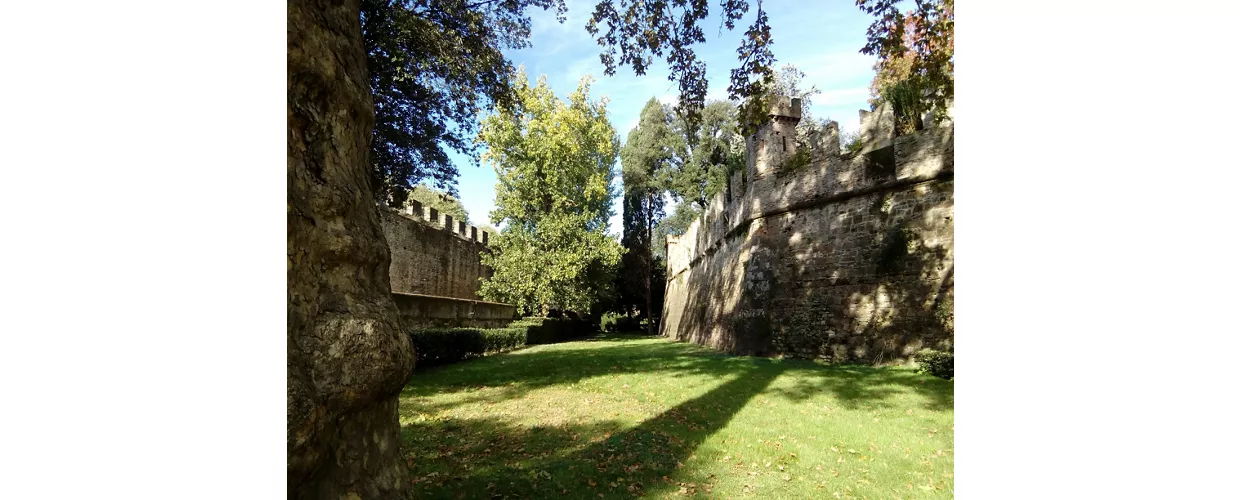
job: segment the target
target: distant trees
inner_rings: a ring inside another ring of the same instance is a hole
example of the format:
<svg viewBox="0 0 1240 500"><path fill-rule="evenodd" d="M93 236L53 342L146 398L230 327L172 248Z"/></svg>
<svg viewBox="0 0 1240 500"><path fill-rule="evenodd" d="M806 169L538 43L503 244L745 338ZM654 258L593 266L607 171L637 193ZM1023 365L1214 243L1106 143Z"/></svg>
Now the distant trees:
<svg viewBox="0 0 1240 500"><path fill-rule="evenodd" d="M483 254L483 263L494 270L494 275L482 282L480 294L488 300L514 304L526 312L554 309L586 311L608 292L623 249L606 232L614 195L611 183L620 140L607 118L605 102L589 100L590 77L584 78L566 102L556 97L543 76L531 87L523 71L519 72L512 83L516 98L512 105L499 105L497 112L483 120L478 138L488 148L481 158L497 170L496 205L490 219L507 225L491 245L497 252Z"/></svg>
<svg viewBox="0 0 1240 500"><path fill-rule="evenodd" d="M660 176L672 167L678 138L669 125L665 108L653 97L643 108L638 127L631 131L621 153L623 188L623 233L621 242L626 251L621 262L621 278L618 284L618 306L630 314L636 309L649 318L654 310L654 287L664 285L653 281L654 257L651 250L655 226L663 216L665 186ZM653 334L654 321L648 321L648 333Z"/></svg>
<svg viewBox="0 0 1240 500"><path fill-rule="evenodd" d="M814 96L820 94L821 90L814 85L806 87L804 80L806 74L794 65L790 64L785 64L778 69L770 98L788 97L801 100L801 117L796 127L797 141L801 147L808 147L809 134L816 128L823 126L830 120L825 118L820 124L813 115L811 108Z"/></svg>
<svg viewBox="0 0 1240 500"><path fill-rule="evenodd" d="M678 114L671 119L677 138L675 168L668 169L664 177L668 191L677 200L694 203L698 208L705 208L709 203L710 198L725 188L731 174L745 167L744 139L740 132L739 113L737 106L727 101L714 101L707 104L703 110L699 124L695 127Z"/></svg>
<svg viewBox="0 0 1240 500"><path fill-rule="evenodd" d="M413 187L408 194L407 206L409 201L418 201L425 207L435 208L440 213L452 216L455 221L470 223L468 212L458 199L427 185L420 184Z"/></svg>

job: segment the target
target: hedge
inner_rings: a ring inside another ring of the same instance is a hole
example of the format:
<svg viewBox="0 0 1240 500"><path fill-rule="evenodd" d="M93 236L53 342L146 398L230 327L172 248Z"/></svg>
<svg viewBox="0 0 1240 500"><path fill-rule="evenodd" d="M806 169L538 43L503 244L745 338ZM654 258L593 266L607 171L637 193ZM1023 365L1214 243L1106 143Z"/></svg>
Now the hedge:
<svg viewBox="0 0 1240 500"><path fill-rule="evenodd" d="M522 347L526 345L556 343L578 338L595 332L590 321L583 319L553 318L526 318L514 322L503 328L484 329L474 328L430 328L411 331L410 337L415 349L417 367L425 367L453 363Z"/></svg>
<svg viewBox="0 0 1240 500"><path fill-rule="evenodd" d="M527 332L526 343L531 345L563 342L584 336L594 332L590 321L583 319L555 318L535 318L538 322L526 323Z"/></svg>

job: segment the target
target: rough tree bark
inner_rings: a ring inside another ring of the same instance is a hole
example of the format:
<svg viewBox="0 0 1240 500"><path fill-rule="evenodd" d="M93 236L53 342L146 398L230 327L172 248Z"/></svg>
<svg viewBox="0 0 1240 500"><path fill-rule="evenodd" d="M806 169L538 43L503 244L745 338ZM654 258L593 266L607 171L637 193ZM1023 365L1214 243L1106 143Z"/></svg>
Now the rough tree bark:
<svg viewBox="0 0 1240 500"><path fill-rule="evenodd" d="M406 486L406 470L399 454L400 432L396 397L413 369L413 352L408 339L401 332L396 308L390 297L388 247L382 233L366 167L369 140L374 123L373 105L367 81L358 0L289 0L288 5L288 96L287 401L287 481L289 498L360 499L401 497Z"/></svg>

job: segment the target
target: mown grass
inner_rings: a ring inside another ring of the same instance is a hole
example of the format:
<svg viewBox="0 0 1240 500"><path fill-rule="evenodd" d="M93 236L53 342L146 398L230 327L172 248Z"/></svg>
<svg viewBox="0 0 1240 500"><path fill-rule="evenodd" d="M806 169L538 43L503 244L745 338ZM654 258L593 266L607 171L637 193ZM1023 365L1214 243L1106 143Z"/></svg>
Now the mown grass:
<svg viewBox="0 0 1240 500"><path fill-rule="evenodd" d="M635 335L605 335L582 341L539 346L417 373L402 394L400 408L405 453L412 471L414 498L681 498L941 498L953 496L953 383L903 369L821 365L813 362L728 356L694 345Z"/></svg>

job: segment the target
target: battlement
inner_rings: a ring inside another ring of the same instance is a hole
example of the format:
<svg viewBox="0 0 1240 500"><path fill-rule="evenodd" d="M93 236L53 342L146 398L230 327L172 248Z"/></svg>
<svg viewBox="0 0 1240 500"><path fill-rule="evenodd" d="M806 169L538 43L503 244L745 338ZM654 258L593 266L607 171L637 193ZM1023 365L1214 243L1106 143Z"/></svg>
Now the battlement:
<svg viewBox="0 0 1240 500"><path fill-rule="evenodd" d="M400 294L417 294L475 301L479 299L480 279L492 276L492 270L483 264L484 256L492 252L486 232L416 203L403 210L381 209L380 214L381 224L390 252L389 279L392 292Z"/></svg>
<svg viewBox="0 0 1240 500"><path fill-rule="evenodd" d="M952 159L954 126L950 119L935 125L926 116L924 129L902 136L896 136L894 115L887 104L872 112L861 110L860 149L853 152L841 151L839 125L833 121L813 131L809 138L810 154L797 154L796 127L801 115L801 100L784 98L776 101L769 114L771 120L747 138L747 170L732 174L724 190L714 195L701 216L690 225L683 235L668 239L668 279L690 266L692 262L719 245L725 237L738 233L753 220L792 211L806 206L894 185L927 180L951 174L954 167Z"/></svg>
<svg viewBox="0 0 1240 500"><path fill-rule="evenodd" d="M463 239L485 246L489 246L489 232L467 224L463 221L455 221L451 215L440 213L437 209L430 207L425 207L419 202L415 200L409 200L409 206L398 212L404 217L447 232Z"/></svg>
<svg viewBox="0 0 1240 500"><path fill-rule="evenodd" d="M816 129L799 145L795 139L800 104L789 98L775 102L768 122L747 139L747 168L730 176L724 190L715 195L683 235L667 238L667 284L660 326L661 335L709 346L735 354L772 355L879 364L904 361L925 346L950 351L953 341L953 232L954 126L950 119L937 124L923 118L922 129L898 136L893 112L886 107L861 112L860 145L841 151L839 126L834 121Z"/></svg>

